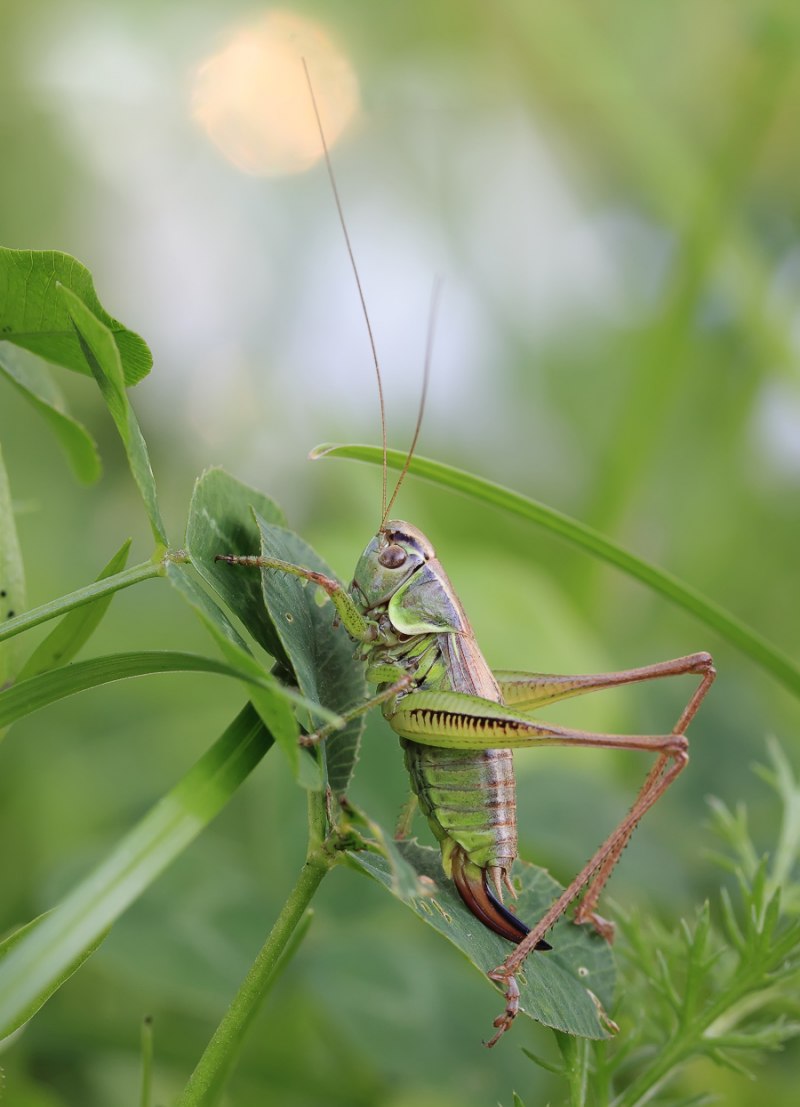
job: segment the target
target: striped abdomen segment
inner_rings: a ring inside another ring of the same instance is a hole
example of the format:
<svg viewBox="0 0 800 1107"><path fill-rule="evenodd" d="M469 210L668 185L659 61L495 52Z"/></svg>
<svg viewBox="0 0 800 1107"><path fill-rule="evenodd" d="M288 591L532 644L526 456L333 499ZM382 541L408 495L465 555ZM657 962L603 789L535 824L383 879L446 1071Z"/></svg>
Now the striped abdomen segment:
<svg viewBox="0 0 800 1107"><path fill-rule="evenodd" d="M421 807L441 845L445 869L450 876L452 849L458 845L469 861L483 869L499 871L500 879L505 876L517 855L515 788L512 751L507 749L468 751L419 745L409 740L404 740L406 766Z"/></svg>

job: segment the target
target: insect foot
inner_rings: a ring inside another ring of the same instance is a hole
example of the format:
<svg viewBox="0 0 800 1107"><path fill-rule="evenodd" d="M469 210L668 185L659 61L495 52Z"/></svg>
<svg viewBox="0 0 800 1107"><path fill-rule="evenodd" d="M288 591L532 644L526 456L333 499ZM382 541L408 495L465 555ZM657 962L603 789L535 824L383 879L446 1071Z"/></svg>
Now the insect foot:
<svg viewBox="0 0 800 1107"><path fill-rule="evenodd" d="M614 941L616 931L616 927L613 921L606 919L594 911L581 911L582 905L579 905L574 914L573 922L577 925L590 925L600 937L610 944Z"/></svg>
<svg viewBox="0 0 800 1107"><path fill-rule="evenodd" d="M492 1022L497 1031L495 1035L486 1043L487 1048L492 1048L512 1025L520 1009L519 1004L520 995L518 983L514 974L510 974L502 965L487 974L490 979L504 986L506 1006L504 1012Z"/></svg>

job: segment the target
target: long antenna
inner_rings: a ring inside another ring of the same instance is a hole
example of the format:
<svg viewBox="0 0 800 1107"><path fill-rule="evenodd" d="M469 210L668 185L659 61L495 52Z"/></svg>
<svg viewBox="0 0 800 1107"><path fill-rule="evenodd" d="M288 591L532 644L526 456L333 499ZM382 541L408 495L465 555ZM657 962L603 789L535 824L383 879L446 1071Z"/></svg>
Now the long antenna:
<svg viewBox="0 0 800 1107"><path fill-rule="evenodd" d="M420 402L413 438L402 469L389 502L385 508L381 526L384 526L410 465L419 438L426 402L429 381L436 321L443 283L441 277L437 276L434 281L431 298L425 353L423 380Z"/></svg>
<svg viewBox="0 0 800 1107"><path fill-rule="evenodd" d="M375 341L362 286L351 243L320 115L306 59L301 58L323 149L325 162L336 205L340 223L344 236L347 250L355 280L368 335L376 375L380 409L383 463L382 468L382 525L386 518L387 512L387 441L385 407L382 379Z"/></svg>

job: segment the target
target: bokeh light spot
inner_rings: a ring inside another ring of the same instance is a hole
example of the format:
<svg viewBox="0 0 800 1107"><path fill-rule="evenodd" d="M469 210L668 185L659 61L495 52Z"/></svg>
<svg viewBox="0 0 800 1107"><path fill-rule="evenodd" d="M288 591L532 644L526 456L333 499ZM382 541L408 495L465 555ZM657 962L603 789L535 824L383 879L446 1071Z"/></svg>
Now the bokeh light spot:
<svg viewBox="0 0 800 1107"><path fill-rule="evenodd" d="M358 81L347 57L333 41L321 23L276 9L257 21L234 31L225 47L200 64L194 76L192 92L192 115L227 159L243 171L256 175L280 175L304 172L323 155L302 61L307 63L329 147L333 146L359 109Z"/></svg>

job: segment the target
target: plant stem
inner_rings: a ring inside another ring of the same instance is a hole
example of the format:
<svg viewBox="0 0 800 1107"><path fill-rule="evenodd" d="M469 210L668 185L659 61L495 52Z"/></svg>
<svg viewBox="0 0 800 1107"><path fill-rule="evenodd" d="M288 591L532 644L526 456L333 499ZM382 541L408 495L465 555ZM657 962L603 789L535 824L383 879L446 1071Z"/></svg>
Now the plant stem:
<svg viewBox="0 0 800 1107"><path fill-rule="evenodd" d="M142 1065L142 1077L140 1099L140 1107L151 1107L152 1081L153 1057L153 1031L152 1018L148 1015L143 1021L141 1031Z"/></svg>
<svg viewBox="0 0 800 1107"><path fill-rule="evenodd" d="M270 933L198 1063L175 1107L213 1107L218 1101L251 1023L275 978L277 968L283 965L282 956L302 920L309 904L323 878L335 862L335 854L319 847L316 831L321 794L309 792L309 816L312 832L308 855L296 883ZM321 809L324 817L324 804Z"/></svg>
<svg viewBox="0 0 800 1107"><path fill-rule="evenodd" d="M164 575L166 571L165 563L161 560L155 561L150 560L103 579L7 620L0 628L0 641L10 638L35 626L62 615L81 606L152 577Z"/></svg>

